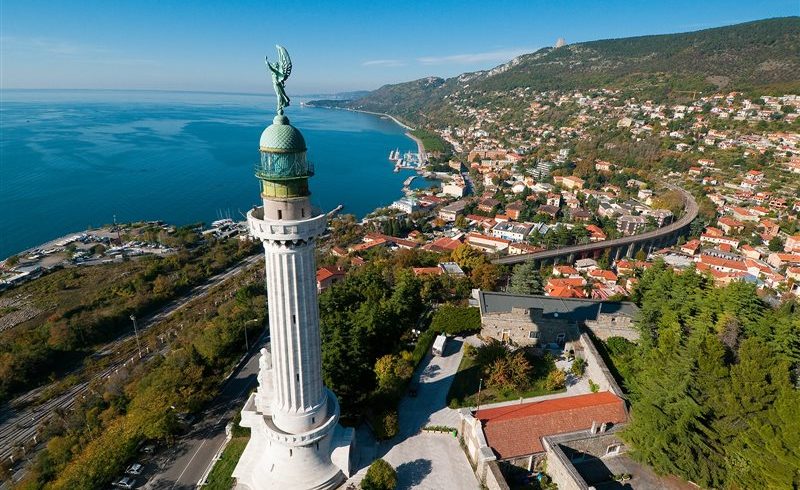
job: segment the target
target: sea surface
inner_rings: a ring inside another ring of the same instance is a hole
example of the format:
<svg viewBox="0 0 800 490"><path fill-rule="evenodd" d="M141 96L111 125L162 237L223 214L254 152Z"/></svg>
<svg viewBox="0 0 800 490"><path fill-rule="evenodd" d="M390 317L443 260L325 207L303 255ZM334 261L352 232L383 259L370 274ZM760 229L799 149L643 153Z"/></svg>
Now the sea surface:
<svg viewBox="0 0 800 490"><path fill-rule="evenodd" d="M271 121L275 111L274 94L261 95L143 91L25 90L0 90L0 259L72 232L117 221L160 220L175 224L209 222L224 216L242 221L243 213L259 202L259 187L253 171L259 159L258 145L261 132ZM392 149L416 151L416 144L404 135L404 130L393 122L377 116L347 111L302 107L295 98L286 112L292 123L303 132L316 173L310 182L313 203L327 211L342 203L344 212L362 216L401 197L402 180L413 174L406 170L395 174L387 156ZM430 186L434 183L417 177L414 187Z"/></svg>

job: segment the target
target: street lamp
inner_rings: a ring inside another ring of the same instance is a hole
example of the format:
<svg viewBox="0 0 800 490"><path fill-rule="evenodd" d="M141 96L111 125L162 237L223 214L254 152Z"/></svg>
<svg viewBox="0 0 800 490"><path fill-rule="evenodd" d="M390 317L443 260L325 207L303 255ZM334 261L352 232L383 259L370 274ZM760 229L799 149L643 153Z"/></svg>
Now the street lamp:
<svg viewBox="0 0 800 490"><path fill-rule="evenodd" d="M244 324L244 333L246 345L246 352L250 351L249 350L249 343L247 333L247 324L254 322L258 322L260 320L257 318L249 320Z"/></svg>
<svg viewBox="0 0 800 490"><path fill-rule="evenodd" d="M140 342L138 334L138 329L135 315L131 314L130 317L133 323L135 334L139 356L140 360L142 358L142 354L141 349Z"/></svg>

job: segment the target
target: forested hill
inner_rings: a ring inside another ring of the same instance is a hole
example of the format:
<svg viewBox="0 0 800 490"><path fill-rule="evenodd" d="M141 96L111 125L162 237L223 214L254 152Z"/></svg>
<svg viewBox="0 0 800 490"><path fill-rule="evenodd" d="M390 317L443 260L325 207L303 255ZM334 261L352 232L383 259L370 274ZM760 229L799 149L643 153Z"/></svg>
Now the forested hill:
<svg viewBox="0 0 800 490"><path fill-rule="evenodd" d="M687 33L645 36L578 43L556 48L546 48L517 58L491 70L464 74L446 80L432 77L382 87L361 98L336 104L350 108L389 113L420 124L427 116L435 119L430 123L443 122L443 98L475 93L510 90L527 86L537 91L600 88L622 89L641 98L663 99L684 97L693 91L712 92L719 90L734 90L795 91L800 88L800 16L763 20Z"/></svg>

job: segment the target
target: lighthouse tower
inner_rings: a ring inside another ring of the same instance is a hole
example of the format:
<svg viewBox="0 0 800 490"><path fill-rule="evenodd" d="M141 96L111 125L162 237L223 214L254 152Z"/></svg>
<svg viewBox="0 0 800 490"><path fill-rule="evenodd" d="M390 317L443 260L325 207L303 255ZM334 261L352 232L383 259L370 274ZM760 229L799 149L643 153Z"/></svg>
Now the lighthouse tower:
<svg viewBox="0 0 800 490"><path fill-rule="evenodd" d="M279 93L278 113L260 137L260 159L255 172L260 184L263 206L255 208L246 215L251 234L262 241L265 253L269 325L271 340L270 351L262 350L258 377L259 389L250 396L242 411L241 426L251 427L251 438L233 474L237 481L237 489L326 489L338 487L350 475L349 460L353 431L338 425L340 411L336 396L322 384L321 349L315 256L316 239L327 229L327 215L311 205L308 180L314 174L313 165L307 158L305 139L283 113L283 105L288 104L288 97Z"/></svg>

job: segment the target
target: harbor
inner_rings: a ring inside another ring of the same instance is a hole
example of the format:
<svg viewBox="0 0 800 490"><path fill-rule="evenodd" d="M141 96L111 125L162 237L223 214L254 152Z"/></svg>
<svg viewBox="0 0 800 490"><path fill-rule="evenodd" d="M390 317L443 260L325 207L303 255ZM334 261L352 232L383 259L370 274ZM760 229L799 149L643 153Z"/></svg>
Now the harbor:
<svg viewBox="0 0 800 490"><path fill-rule="evenodd" d="M425 156L424 150L415 153L410 151L403 153L400 152L398 148L389 152L388 160L394 163L394 172L398 172L401 170L421 170L427 163ZM407 137L410 133L406 133Z"/></svg>

